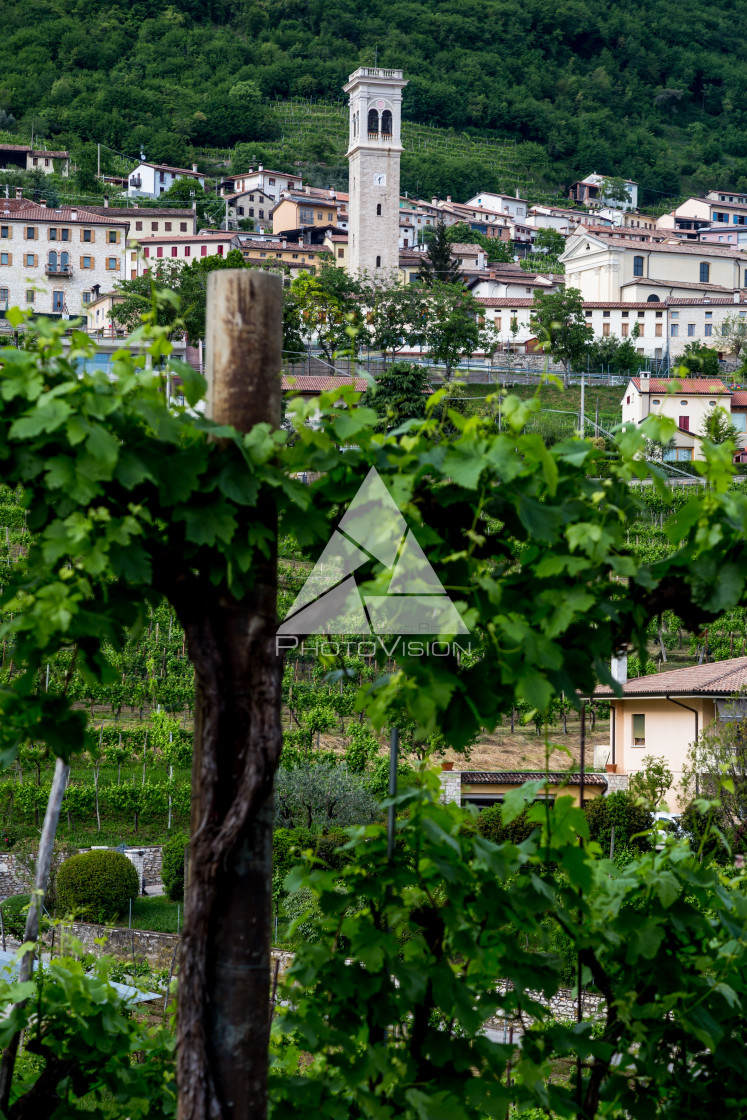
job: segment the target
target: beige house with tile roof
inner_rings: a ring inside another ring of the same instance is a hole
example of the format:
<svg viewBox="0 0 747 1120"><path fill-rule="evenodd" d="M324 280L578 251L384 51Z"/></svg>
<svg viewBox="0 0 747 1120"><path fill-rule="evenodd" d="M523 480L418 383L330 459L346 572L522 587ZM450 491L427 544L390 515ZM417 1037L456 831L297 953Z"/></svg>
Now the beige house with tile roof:
<svg viewBox="0 0 747 1120"><path fill-rule="evenodd" d="M668 416L677 426L674 448L665 449L664 458L668 461L691 461L702 457L700 438L704 422L709 412L718 407L728 414L734 424L743 430L745 412L741 409L732 416L732 392L721 379L693 378L659 378L639 375L629 381L622 399L622 423L640 424L650 415Z"/></svg>
<svg viewBox="0 0 747 1120"><path fill-rule="evenodd" d="M607 684L598 686L594 693L594 698L609 699L611 710L609 747L605 750L595 749L595 762L613 768L615 773L628 776L643 769L642 759L646 756L664 757L673 775L673 785L666 800L671 812L678 812L684 808L678 787L682 779L689 748L707 726L734 714L729 702L747 686L747 656L655 674L624 681L621 685L623 696L618 698Z"/></svg>

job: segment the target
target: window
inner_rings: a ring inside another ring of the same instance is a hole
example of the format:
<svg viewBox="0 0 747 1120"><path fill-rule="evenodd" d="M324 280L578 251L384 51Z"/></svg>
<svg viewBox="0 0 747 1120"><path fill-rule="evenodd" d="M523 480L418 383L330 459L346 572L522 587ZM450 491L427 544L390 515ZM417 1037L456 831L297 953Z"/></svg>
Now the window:
<svg viewBox="0 0 747 1120"><path fill-rule="evenodd" d="M186 221L184 222L180 222L180 232L187 232L187 225Z"/></svg>
<svg viewBox="0 0 747 1120"><path fill-rule="evenodd" d="M85 303L89 303L91 300L91 293L89 292L83 292L82 295L82 302Z"/></svg>
<svg viewBox="0 0 747 1120"><path fill-rule="evenodd" d="M243 206L239 206L238 205L237 210L238 215L243 216L244 216L244 208Z"/></svg>
<svg viewBox="0 0 747 1120"><path fill-rule="evenodd" d="M706 262L701 262L699 271L700 283L709 283L710 269L710 265Z"/></svg>
<svg viewBox="0 0 747 1120"><path fill-rule="evenodd" d="M89 256L83 256L81 259L81 269L91 269L93 266L93 259Z"/></svg>
<svg viewBox="0 0 747 1120"><path fill-rule="evenodd" d="M338 247L337 256L338 254L338 259L343 259L344 257L344 248L342 248Z"/></svg>
<svg viewBox="0 0 747 1120"><path fill-rule="evenodd" d="M625 310L621 313L623 319L628 318L629 316L629 311Z"/></svg>
<svg viewBox="0 0 747 1120"><path fill-rule="evenodd" d="M663 454L664 461L691 461L693 457L692 448L665 448Z"/></svg>
<svg viewBox="0 0 747 1120"><path fill-rule="evenodd" d="M119 264L117 257L108 257L106 266L107 270L115 271L118 270Z"/></svg>
<svg viewBox="0 0 747 1120"><path fill-rule="evenodd" d="M191 248L189 245L185 245L184 252L184 256L188 258L191 254Z"/></svg>
<svg viewBox="0 0 747 1120"><path fill-rule="evenodd" d="M669 314L671 318L678 318L679 316L679 312L677 311L673 311Z"/></svg>
<svg viewBox="0 0 747 1120"><path fill-rule="evenodd" d="M60 239L64 242L71 240L71 231L68 229L63 229L59 232L61 232L61 237Z"/></svg>
<svg viewBox="0 0 747 1120"><path fill-rule="evenodd" d="M275 178L269 178L268 181L269 185L275 185Z"/></svg>
<svg viewBox="0 0 747 1120"><path fill-rule="evenodd" d="M25 236L27 240L35 240L37 236L37 231L36 227L30 226L32 227L26 227Z"/></svg>
<svg viewBox="0 0 747 1120"><path fill-rule="evenodd" d="M26 253L24 256L24 264L28 267L32 267L35 265L36 261L35 255L32 253Z"/></svg>
<svg viewBox="0 0 747 1120"><path fill-rule="evenodd" d="M622 323L621 328L621 337L628 337L629 329L629 323Z"/></svg>
<svg viewBox="0 0 747 1120"><path fill-rule="evenodd" d="M0 288L0 304L7 305L9 298L9 289L5 288Z"/></svg>
<svg viewBox="0 0 747 1120"><path fill-rule="evenodd" d="M638 322L638 331L639 337L644 337L645 333L645 326L643 322Z"/></svg>
<svg viewBox="0 0 747 1120"><path fill-rule="evenodd" d="M687 326L687 333L688 337L693 337L695 334L695 324L689 323Z"/></svg>
<svg viewBox="0 0 747 1120"><path fill-rule="evenodd" d="M115 244L119 242L119 231L115 230L108 230L107 233L107 241L111 244Z"/></svg>
<svg viewBox="0 0 747 1120"><path fill-rule="evenodd" d="M689 431L689 416L685 415L680 415L678 419L678 426L684 430Z"/></svg>
<svg viewBox="0 0 747 1120"><path fill-rule="evenodd" d="M368 120L367 122L369 134L378 135L379 129L379 117L377 109L371 108L368 113Z"/></svg>
<svg viewBox="0 0 747 1120"><path fill-rule="evenodd" d="M643 268L644 264L644 258L641 256L635 256L633 263L633 272L634 276L643 276L644 274Z"/></svg>
<svg viewBox="0 0 747 1120"><path fill-rule="evenodd" d="M317 212L317 219L319 220L323 220L325 216L323 212Z"/></svg>
<svg viewBox="0 0 747 1120"><path fill-rule="evenodd" d="M7 252L0 252L0 266L6 266L11 264L11 254Z"/></svg>
<svg viewBox="0 0 747 1120"><path fill-rule="evenodd" d="M382 133L387 136L391 136L392 132L392 115L391 111L387 109L382 114Z"/></svg>
<svg viewBox="0 0 747 1120"><path fill-rule="evenodd" d="M144 249L144 257L148 259L150 250L148 246L147 245Z"/></svg>
<svg viewBox="0 0 747 1120"><path fill-rule="evenodd" d="M156 252L157 257L163 257L163 248L162 246L158 246Z"/></svg>
<svg viewBox="0 0 747 1120"><path fill-rule="evenodd" d="M602 324L602 332L603 336L609 336L610 332L610 324L606 322Z"/></svg>
<svg viewBox="0 0 747 1120"><path fill-rule="evenodd" d="M205 245L200 246L201 252L201 256L206 256L207 254L207 246Z"/></svg>
<svg viewBox="0 0 747 1120"><path fill-rule="evenodd" d="M501 325L502 321L500 316L496 316L495 319L495 328L500 331L501 329Z"/></svg>
<svg viewBox="0 0 747 1120"><path fill-rule="evenodd" d="M64 309L64 292L60 291L52 291L52 308L53 312L62 312Z"/></svg>
<svg viewBox="0 0 747 1120"><path fill-rule="evenodd" d="M378 203L376 208L376 212L377 216L381 216L382 212L382 207L380 203Z"/></svg>
<svg viewBox="0 0 747 1120"><path fill-rule="evenodd" d="M713 313L711 312L713 311L706 311L705 314L705 318L708 319L712 318Z"/></svg>
<svg viewBox="0 0 747 1120"><path fill-rule="evenodd" d="M663 332L663 323L655 323L655 337L661 337Z"/></svg>
<svg viewBox="0 0 747 1120"><path fill-rule="evenodd" d="M249 208L249 215L250 217L254 217L254 210L253 208Z"/></svg>
<svg viewBox="0 0 747 1120"><path fill-rule="evenodd" d="M172 227L172 223L170 222L165 222L164 227L166 232L167 231L171 231Z"/></svg>
<svg viewBox="0 0 747 1120"><path fill-rule="evenodd" d="M9 239L11 235L10 227L6 225L0 227L0 238L5 239Z"/></svg>
<svg viewBox="0 0 747 1120"><path fill-rule="evenodd" d="M609 310L605 310L604 312L603 310L603 317L605 318L609 318L610 316L610 312Z"/></svg>
<svg viewBox="0 0 747 1120"><path fill-rule="evenodd" d="M662 402L658 399L654 399L653 401L652 399L652 405L660 405L661 403Z"/></svg>
<svg viewBox="0 0 747 1120"><path fill-rule="evenodd" d="M677 337L679 328L677 323L671 323L670 326L670 337Z"/></svg>
<svg viewBox="0 0 747 1120"><path fill-rule="evenodd" d="M638 746L645 746L645 715L636 713L633 717L633 745Z"/></svg>
<svg viewBox="0 0 747 1120"><path fill-rule="evenodd" d="M160 183L164 183L165 179L165 174L162 170L160 173L159 171L159 181Z"/></svg>
<svg viewBox="0 0 747 1120"><path fill-rule="evenodd" d="M151 228L152 232L157 232L159 227L158 222L154 220L151 224Z"/></svg>
<svg viewBox="0 0 747 1120"><path fill-rule="evenodd" d="M659 319L663 317L663 312L659 311L655 312L655 318L657 318Z"/></svg>
<svg viewBox="0 0 747 1120"><path fill-rule="evenodd" d="M141 220L135 222L135 227L136 231L142 231L143 227L143 223Z"/></svg>
<svg viewBox="0 0 747 1120"><path fill-rule="evenodd" d="M57 236L58 232L56 228L50 227L48 230L48 239L55 242L58 238Z"/></svg>
<svg viewBox="0 0 747 1120"><path fill-rule="evenodd" d="M629 394L626 399L626 404L629 405L631 401L631 398Z"/></svg>
<svg viewBox="0 0 747 1120"><path fill-rule="evenodd" d="M223 255L224 251L224 246L222 245L218 245L217 250L218 255Z"/></svg>
<svg viewBox="0 0 747 1120"><path fill-rule="evenodd" d="M82 229L82 241L89 243L93 241L93 231L90 229Z"/></svg>
<svg viewBox="0 0 747 1120"><path fill-rule="evenodd" d="M713 323L706 323L704 329L704 335L711 338L713 329Z"/></svg>
<svg viewBox="0 0 747 1120"><path fill-rule="evenodd" d="M33 289L28 289L26 292L26 302L33 305L35 297L35 293Z"/></svg>
<svg viewBox="0 0 747 1120"><path fill-rule="evenodd" d="M263 209L259 209L259 218L264 218L265 216L264 211ZM313 223L313 213L311 212L310 211L311 215L310 222Z"/></svg>
<svg viewBox="0 0 747 1120"><path fill-rule="evenodd" d="M307 207L301 207L299 213L299 220L301 225L309 225L313 224L313 210Z"/></svg>
<svg viewBox="0 0 747 1120"><path fill-rule="evenodd" d="M717 403L715 400L713 400L708 402L710 407L715 407Z"/></svg>
<svg viewBox="0 0 747 1120"><path fill-rule="evenodd" d="M731 422L736 429L743 432L747 430L747 413L739 412L731 412Z"/></svg>
<svg viewBox="0 0 747 1120"><path fill-rule="evenodd" d="M172 246L171 249L171 256L175 258L178 254L178 247L176 246Z"/></svg>
<svg viewBox="0 0 747 1120"><path fill-rule="evenodd" d="M377 255L376 260L376 266L377 268L381 267L381 257Z"/></svg>

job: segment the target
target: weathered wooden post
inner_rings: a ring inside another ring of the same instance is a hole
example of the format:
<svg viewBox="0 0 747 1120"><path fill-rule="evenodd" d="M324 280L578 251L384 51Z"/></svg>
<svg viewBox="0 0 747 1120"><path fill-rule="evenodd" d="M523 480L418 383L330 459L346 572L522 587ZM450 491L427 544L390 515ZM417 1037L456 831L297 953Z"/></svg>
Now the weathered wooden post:
<svg viewBox="0 0 747 1120"><path fill-rule="evenodd" d="M266 1116L270 970L272 787L282 741L280 718L282 663L275 653L277 570L274 546L269 558L256 560L252 591L238 602L226 586L214 587L206 577L199 594L172 595L182 619L196 676L196 697L189 879L178 993L178 1054L179 1120L261 1120ZM282 289L280 278L255 270L225 270L211 273L207 284L207 345L208 415L245 433L259 422L281 425ZM277 520L274 502L268 496L256 514L276 541Z"/></svg>

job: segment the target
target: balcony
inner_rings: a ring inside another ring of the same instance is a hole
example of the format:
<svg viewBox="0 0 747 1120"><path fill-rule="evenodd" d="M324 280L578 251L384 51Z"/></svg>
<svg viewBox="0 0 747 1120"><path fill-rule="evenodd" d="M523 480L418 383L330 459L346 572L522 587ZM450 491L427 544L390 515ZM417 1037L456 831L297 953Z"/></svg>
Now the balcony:
<svg viewBox="0 0 747 1120"><path fill-rule="evenodd" d="M52 277L59 277L72 278L72 266L69 264L47 264L45 267L45 275Z"/></svg>
<svg viewBox="0 0 747 1120"><path fill-rule="evenodd" d="M130 178L129 183L130 187L140 190L142 184L142 180L140 176L134 176Z"/></svg>

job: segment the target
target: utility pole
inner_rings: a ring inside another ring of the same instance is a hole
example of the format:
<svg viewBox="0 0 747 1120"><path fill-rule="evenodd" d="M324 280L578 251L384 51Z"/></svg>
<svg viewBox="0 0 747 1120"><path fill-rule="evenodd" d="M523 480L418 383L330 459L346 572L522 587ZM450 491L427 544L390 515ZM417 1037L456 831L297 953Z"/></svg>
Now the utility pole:
<svg viewBox="0 0 747 1120"><path fill-rule="evenodd" d="M101 162L100 158L101 148L101 144L97 142L97 178L101 178Z"/></svg>
<svg viewBox="0 0 747 1120"><path fill-rule="evenodd" d="M178 1120L264 1120L267 1108L267 1054L270 1007L270 947L272 904L273 781L282 746L281 707L283 661L276 651L277 601L277 512L273 496L260 494L252 519L263 527L270 545L269 556L256 555L252 588L236 600L227 584L213 587L206 574L196 595L194 584L173 596L195 669L196 686L189 880L179 979L177 1065ZM256 270L230 269L209 273L207 287L206 342L207 416L244 434L261 422L278 429L281 421L282 285L279 277ZM230 439L218 442L227 458L237 453Z"/></svg>
<svg viewBox="0 0 747 1120"><path fill-rule="evenodd" d="M583 371L581 372L581 387L579 427L582 440L585 434L585 381Z"/></svg>

